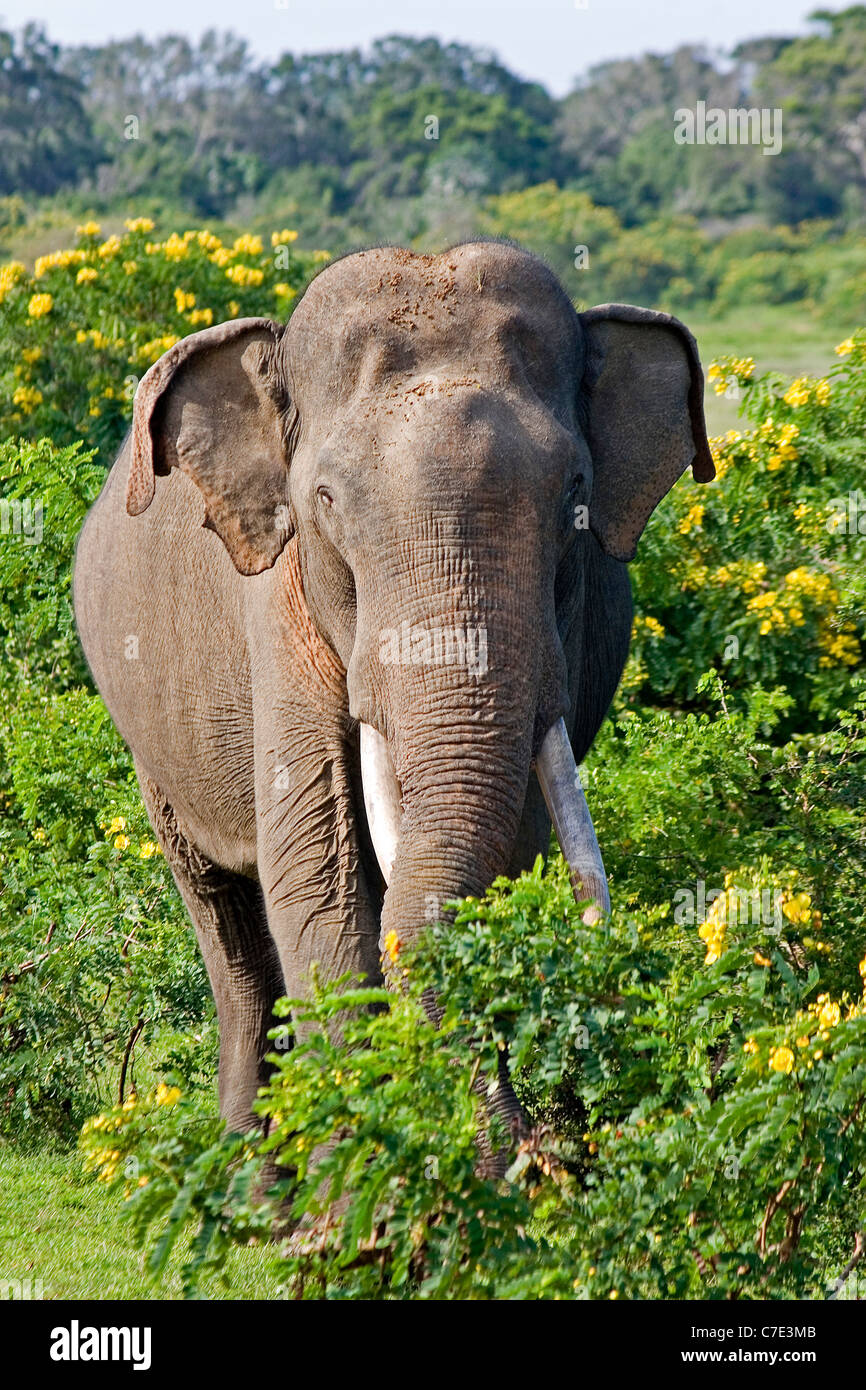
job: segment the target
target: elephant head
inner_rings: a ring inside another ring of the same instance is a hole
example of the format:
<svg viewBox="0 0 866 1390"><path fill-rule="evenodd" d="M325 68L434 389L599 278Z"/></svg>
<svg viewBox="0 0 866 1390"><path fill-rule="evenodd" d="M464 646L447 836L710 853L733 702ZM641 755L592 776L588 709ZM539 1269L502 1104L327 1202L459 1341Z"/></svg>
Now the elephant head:
<svg viewBox="0 0 866 1390"><path fill-rule="evenodd" d="M509 244L477 241L432 258L388 247L358 252L332 264L312 282L286 327L258 318L225 323L179 342L146 374L136 395L127 509L134 514L149 506L156 476L180 467L205 495L206 525L220 536L241 575L271 568L287 543L295 546L310 623L345 668L349 714L360 736L367 818L386 881L381 930L409 939L444 899L480 892L509 865L534 761L563 849L587 895L607 905L604 876L565 728L572 700L561 608L572 605L578 632L584 571L603 555L627 562L653 509L689 465L702 482L715 476L701 412L703 380L694 339L676 318L616 303L577 314L551 271L535 257Z"/></svg>

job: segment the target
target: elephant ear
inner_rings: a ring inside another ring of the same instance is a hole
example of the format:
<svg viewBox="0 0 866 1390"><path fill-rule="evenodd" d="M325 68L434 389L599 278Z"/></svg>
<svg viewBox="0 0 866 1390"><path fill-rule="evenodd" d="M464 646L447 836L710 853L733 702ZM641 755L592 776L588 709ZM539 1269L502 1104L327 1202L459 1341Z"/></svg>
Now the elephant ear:
<svg viewBox="0 0 866 1390"><path fill-rule="evenodd" d="M624 562L634 558L637 542L652 511L690 464L696 481L707 482L716 477L703 414L703 375L694 338L679 320L666 314L626 305L609 304L581 313L587 353L578 409L595 469L588 524L608 554Z"/></svg>
<svg viewBox="0 0 866 1390"><path fill-rule="evenodd" d="M272 566L291 534L288 485L288 464L297 417L282 381L277 350L284 327L263 318L246 318L223 323L185 338L169 349L144 375L135 394L126 508L131 516L144 512L154 498L156 477L177 468L188 474L202 492L206 507L205 526L221 537L238 572L249 576Z"/></svg>

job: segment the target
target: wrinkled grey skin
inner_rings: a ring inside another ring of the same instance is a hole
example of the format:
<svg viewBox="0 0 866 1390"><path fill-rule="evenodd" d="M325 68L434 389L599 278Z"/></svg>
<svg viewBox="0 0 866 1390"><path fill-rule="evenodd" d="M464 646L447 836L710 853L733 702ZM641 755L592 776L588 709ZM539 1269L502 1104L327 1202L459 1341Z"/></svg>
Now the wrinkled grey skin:
<svg viewBox="0 0 866 1390"><path fill-rule="evenodd" d="M220 1108L233 1128L248 1126L276 996L304 994L313 961L327 978L352 970L380 979L380 942L391 929L410 941L443 899L482 892L497 874L526 868L548 846L549 820L530 764L550 724L564 714L578 762L585 756L608 707L627 657L632 611L626 564L651 511L690 463L701 481L714 476L702 416L702 377L693 339L678 321L644 310L609 305L578 316L549 269L514 245L467 243L432 259L393 248L372 249L337 261L312 282L287 327L256 319L230 322L194 335L173 347L146 375L136 395L133 430L81 532L75 570L75 606L81 639L98 687L134 758L148 812L198 934L220 1015ZM371 847L360 784L358 722L370 724L387 739L404 799L403 829L387 893ZM452 664L387 664L382 633L412 627L486 630L487 673ZM506 1121L519 1113L507 1084L495 1102Z"/></svg>

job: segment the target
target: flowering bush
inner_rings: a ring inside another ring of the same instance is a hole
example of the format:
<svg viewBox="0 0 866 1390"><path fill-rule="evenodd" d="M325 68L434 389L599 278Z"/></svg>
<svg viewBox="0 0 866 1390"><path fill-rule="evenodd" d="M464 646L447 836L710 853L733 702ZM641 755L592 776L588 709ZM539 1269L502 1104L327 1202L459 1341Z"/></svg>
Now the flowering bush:
<svg viewBox="0 0 866 1390"><path fill-rule="evenodd" d="M862 445L866 414L866 333L860 332L837 347L841 364L826 377L786 379L774 372L756 378L752 358L727 358L711 365L707 377L717 391L737 393L747 427L711 441L718 477L714 484L702 487L684 479L651 520L631 568L638 616L623 694L633 701L694 700L698 676L712 666L719 668L732 688L744 690L756 681L783 681L793 700L791 727L802 727L816 718L831 722L863 672L866 635L866 465Z"/></svg>
<svg viewBox="0 0 866 1390"><path fill-rule="evenodd" d="M330 258L325 251L298 251L294 229L275 230L267 248L260 237L244 233L227 246L208 229L193 229L159 239L149 218L128 219L124 233L103 238L100 226L92 221L79 227L76 247L38 257L31 273L15 261L0 268L0 391L7 402L0 415L0 432L35 438L46 434L59 444L82 440L110 454L117 448L130 423L133 395L141 375L170 345L192 332L234 317L259 315L285 320L305 282Z"/></svg>
<svg viewBox="0 0 866 1390"><path fill-rule="evenodd" d="M787 914L768 948L766 923L740 922L712 959L703 960L702 932L682 927L656 903L587 927L573 902L567 871L559 860L512 883L501 879L482 900L470 899L414 953L391 943L403 969L404 993L319 985L312 1001L284 1001L276 1012L295 1019L273 1031L285 1043L304 1022L304 1036L273 1054L274 1075L256 1104L269 1136L219 1136L213 1125L195 1139L195 1111L179 1107L162 1121L152 1101L139 1125L130 1105L98 1118L84 1133L84 1150L105 1181L122 1188L139 1239L152 1234L151 1270L158 1275L173 1243L193 1226L197 1233L185 1277L194 1292L203 1272L220 1266L232 1241L302 1221L274 1258L290 1296L356 1298L826 1298L842 1275L862 1220L866 1141L859 1119L866 1097L866 957L849 973L838 999L817 990L818 970L799 955ZM491 1125L474 1081L480 1075L494 1088L504 1047L525 1104L537 1120L501 1183L480 1174L475 1134ZM256 1185L265 1159L277 1160L282 1177L268 1200ZM422 998L433 988L445 1006L439 1030L425 1016ZM748 724L734 718L734 737L744 738ZM749 886L765 887L759 870Z"/></svg>
<svg viewBox="0 0 866 1390"><path fill-rule="evenodd" d="M70 561L83 516L104 481L104 471L78 445L56 450L45 440L35 444L0 443L0 490L7 506L40 506L40 535L5 530L0 537L0 616L4 646L0 680L4 708L0 722L0 1034L0 1133L42 1143L48 1131L72 1136L88 1113L135 1074L136 1056L159 1031L162 1051L189 1078L213 1058L212 1004L203 965L141 804L130 757L91 684L76 639L70 599Z"/></svg>

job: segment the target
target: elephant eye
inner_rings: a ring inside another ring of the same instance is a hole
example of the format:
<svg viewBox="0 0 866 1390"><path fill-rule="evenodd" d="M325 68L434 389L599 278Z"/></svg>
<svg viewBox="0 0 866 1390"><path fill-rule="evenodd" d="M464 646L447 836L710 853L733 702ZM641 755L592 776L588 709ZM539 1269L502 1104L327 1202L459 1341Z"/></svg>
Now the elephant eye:
<svg viewBox="0 0 866 1390"><path fill-rule="evenodd" d="M317 495L322 504L328 507L333 506L334 499L330 490L324 485L317 486Z"/></svg>

